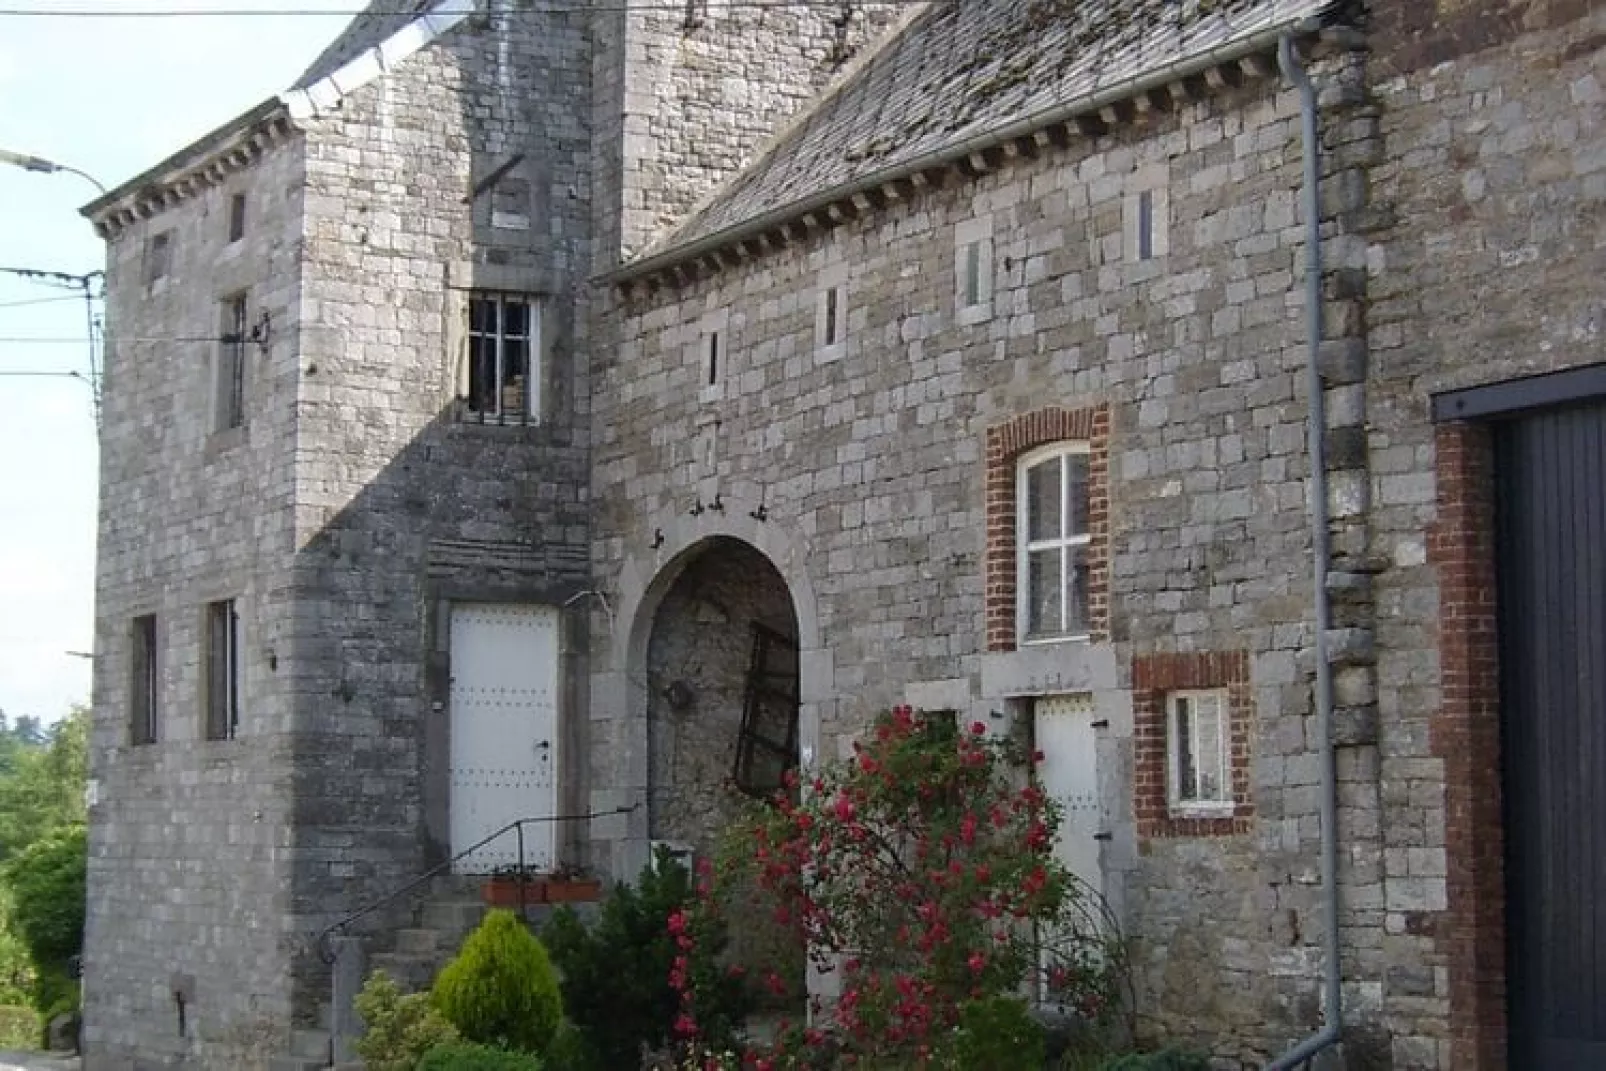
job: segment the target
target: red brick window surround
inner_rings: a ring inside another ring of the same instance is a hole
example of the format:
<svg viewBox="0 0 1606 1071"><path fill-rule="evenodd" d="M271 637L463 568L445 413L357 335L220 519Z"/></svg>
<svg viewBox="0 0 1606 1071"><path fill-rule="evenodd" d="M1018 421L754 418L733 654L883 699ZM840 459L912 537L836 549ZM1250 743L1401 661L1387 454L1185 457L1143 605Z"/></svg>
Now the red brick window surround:
<svg viewBox="0 0 1606 1071"><path fill-rule="evenodd" d="M1444 761L1444 789L1447 910L1442 918L1407 919L1408 928L1436 933L1449 974L1451 1066L1470 1071L1502 1071L1506 1066L1505 888L1499 704L1493 444L1489 426L1451 422L1435 429L1437 516L1429 533L1428 560L1438 574L1441 706L1430 720L1430 749Z"/></svg>
<svg viewBox="0 0 1606 1071"><path fill-rule="evenodd" d="M1109 634L1109 510L1108 483L1110 412L1107 404L1076 409L1050 407L1023 414L987 429L985 446L986 492L985 621L987 651L1012 651L1018 648L1019 502L1019 461L1029 452L1055 444L1086 444L1088 463L1087 569L1088 641L1105 641Z"/></svg>
<svg viewBox="0 0 1606 1071"><path fill-rule="evenodd" d="M1250 789L1250 744L1253 716L1248 653L1238 652L1162 653L1134 656L1132 668L1134 717L1134 794L1138 836L1142 839L1193 836L1224 836L1251 832L1254 812ZM1171 742L1168 721L1170 698L1177 693L1217 691L1226 694L1228 719L1226 749L1231 801L1230 810L1210 815L1173 813L1170 797Z"/></svg>

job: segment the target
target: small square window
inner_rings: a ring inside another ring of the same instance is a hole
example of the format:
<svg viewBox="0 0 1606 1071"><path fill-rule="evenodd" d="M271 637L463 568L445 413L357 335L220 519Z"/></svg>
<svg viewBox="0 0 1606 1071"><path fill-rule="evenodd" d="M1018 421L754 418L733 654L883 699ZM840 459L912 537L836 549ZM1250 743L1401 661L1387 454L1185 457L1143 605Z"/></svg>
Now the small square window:
<svg viewBox="0 0 1606 1071"><path fill-rule="evenodd" d="M467 411L485 423L519 424L536 423L542 410L541 305L523 296L478 292L469 299Z"/></svg>
<svg viewBox="0 0 1606 1071"><path fill-rule="evenodd" d="M130 743L137 746L155 743L157 739L159 668L157 637L157 619L153 614L134 618L131 629L130 688Z"/></svg>
<svg viewBox="0 0 1606 1071"><path fill-rule="evenodd" d="M208 604L205 615L206 650L204 654L205 704L205 735L208 740L233 740L237 735L240 707L240 624L235 601L231 599Z"/></svg>
<svg viewBox="0 0 1606 1071"><path fill-rule="evenodd" d="M146 248L144 263L144 280L147 285L154 283L167 277L171 269L172 236L170 232L165 231L151 236Z"/></svg>
<svg viewBox="0 0 1606 1071"><path fill-rule="evenodd" d="M1168 694L1166 702L1168 750L1168 792L1171 809L1180 814L1217 814L1231 811L1233 807L1231 779L1229 702L1225 690L1183 691Z"/></svg>
<svg viewBox="0 0 1606 1071"><path fill-rule="evenodd" d="M244 422L244 391L246 350L249 334L247 323L247 295L239 294L223 300L221 314L221 331L214 375L214 430L222 431L242 426Z"/></svg>
<svg viewBox="0 0 1606 1071"><path fill-rule="evenodd" d="M233 194L230 200L228 231L228 242L233 243L242 239L245 233L247 201L245 193Z"/></svg>

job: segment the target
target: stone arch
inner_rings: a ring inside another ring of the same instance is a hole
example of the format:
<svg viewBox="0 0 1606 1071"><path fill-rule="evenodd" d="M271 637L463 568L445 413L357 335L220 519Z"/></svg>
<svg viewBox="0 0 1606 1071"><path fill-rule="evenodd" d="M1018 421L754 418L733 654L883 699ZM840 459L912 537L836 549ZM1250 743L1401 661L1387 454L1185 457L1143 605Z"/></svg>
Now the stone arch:
<svg viewBox="0 0 1606 1071"><path fill-rule="evenodd" d="M808 546L799 536L773 520L759 521L760 504L733 496L723 500L723 511L705 509L699 516L665 510L648 518L621 566L610 616L611 640L606 662L592 679L593 719L612 723L611 742L617 753L609 762L618 773L602 801L604 805L637 805L612 840L609 856L614 877L632 879L649 858L651 836L651 760L647 666L654 623L665 600L688 569L718 539L738 542L766 560L785 584L795 618L799 671L798 752L802 766L812 766L821 756L821 722L826 706L835 700L833 663L820 631L817 597L808 570Z"/></svg>

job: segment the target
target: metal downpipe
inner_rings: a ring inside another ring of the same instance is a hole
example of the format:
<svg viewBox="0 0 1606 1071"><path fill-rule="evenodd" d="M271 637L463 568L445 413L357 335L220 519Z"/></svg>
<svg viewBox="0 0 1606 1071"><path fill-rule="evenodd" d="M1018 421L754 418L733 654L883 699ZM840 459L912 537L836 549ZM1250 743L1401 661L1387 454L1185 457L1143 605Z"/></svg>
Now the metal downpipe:
<svg viewBox="0 0 1606 1071"><path fill-rule="evenodd" d="M1316 92L1295 50L1291 34L1279 38L1278 55L1281 72L1300 93L1303 154L1303 204L1306 220L1306 293L1308 428L1315 648L1315 699L1321 773L1319 812L1321 825L1320 872L1325 896L1323 925L1325 965L1323 1028L1268 1064L1265 1071L1290 1071L1339 1041L1343 1032L1339 927L1336 768L1333 740L1333 693L1327 634L1330 618L1327 584L1330 550L1324 390L1318 362L1322 331L1322 257L1319 184L1320 174Z"/></svg>

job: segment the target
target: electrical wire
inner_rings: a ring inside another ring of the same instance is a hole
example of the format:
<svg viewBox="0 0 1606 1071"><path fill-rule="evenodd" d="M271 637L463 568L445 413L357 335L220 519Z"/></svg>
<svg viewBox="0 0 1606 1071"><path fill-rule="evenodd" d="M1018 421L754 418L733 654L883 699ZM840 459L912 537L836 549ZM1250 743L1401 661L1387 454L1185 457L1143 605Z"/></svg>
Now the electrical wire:
<svg viewBox="0 0 1606 1071"><path fill-rule="evenodd" d="M128 338L113 336L106 341L116 344L234 343L241 343L241 339L210 336L133 337ZM89 342L88 338L30 336L14 336L12 337L0 337L0 343L13 344L68 344L83 345ZM246 338L245 343L257 343L258 339Z"/></svg>
<svg viewBox="0 0 1606 1071"><path fill-rule="evenodd" d="M61 302L76 302L82 300L81 296L76 294L0 302L0 309L9 308L15 308Z"/></svg>
<svg viewBox="0 0 1606 1071"><path fill-rule="evenodd" d="M86 8L60 9L28 8L0 8L0 16L35 17L136 18L297 16L351 16L362 15L423 17L429 10L415 7L377 10L364 8L332 9L302 8L253 9L201 8L190 9L156 8ZM550 2L532 3L519 9L519 13L550 14L652 12L685 15L688 0L609 0L603 3L592 0L575 0L565 3ZM724 0L718 10L741 9L842 8L854 0ZM927 3L931 0L874 0L881 5L909 6Z"/></svg>

